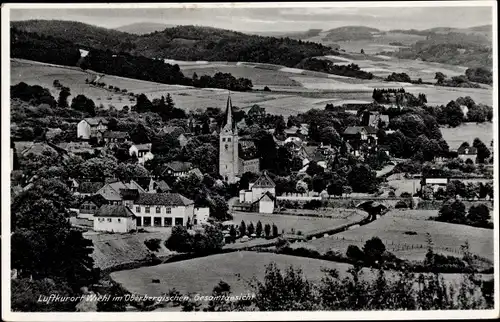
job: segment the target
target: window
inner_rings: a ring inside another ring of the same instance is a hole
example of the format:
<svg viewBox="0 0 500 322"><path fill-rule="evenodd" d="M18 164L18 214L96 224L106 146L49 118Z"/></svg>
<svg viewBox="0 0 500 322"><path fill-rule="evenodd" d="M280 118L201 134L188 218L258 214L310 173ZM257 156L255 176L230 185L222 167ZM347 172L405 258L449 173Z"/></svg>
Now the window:
<svg viewBox="0 0 500 322"><path fill-rule="evenodd" d="M108 218L107 221L110 222L113 220L110 218Z"/></svg>
<svg viewBox="0 0 500 322"><path fill-rule="evenodd" d="M144 221L143 226L148 227L146 226L151 226L152 223L151 218L152 217L144 217Z"/></svg>
<svg viewBox="0 0 500 322"><path fill-rule="evenodd" d="M119 218L117 219L118 223L121 223L121 218Z"/></svg>
<svg viewBox="0 0 500 322"><path fill-rule="evenodd" d="M148 206L146 207L145 208L145 213L150 213L150 207Z"/></svg>
<svg viewBox="0 0 500 322"><path fill-rule="evenodd" d="M136 212L139 213L141 212L141 207L140 206L136 206Z"/></svg>
<svg viewBox="0 0 500 322"><path fill-rule="evenodd" d="M171 225L172 227L172 218L164 218L164 226L170 227Z"/></svg>
<svg viewBox="0 0 500 322"><path fill-rule="evenodd" d="M171 208L170 207L166 207L166 212L167 214L171 214Z"/></svg>
<svg viewBox="0 0 500 322"><path fill-rule="evenodd" d="M136 218L136 224L138 227L142 226L142 217L138 216Z"/></svg>
<svg viewBox="0 0 500 322"><path fill-rule="evenodd" d="M161 213L161 207L159 206L156 207L156 211L157 215L159 213Z"/></svg>
<svg viewBox="0 0 500 322"><path fill-rule="evenodd" d="M175 225L181 225L182 227L183 223L183 218L175 218Z"/></svg>
<svg viewBox="0 0 500 322"><path fill-rule="evenodd" d="M225 142L226 140L226 138L222 138L222 141Z"/></svg>
<svg viewBox="0 0 500 322"><path fill-rule="evenodd" d="M227 143L225 146L225 150L228 150L228 146L229 147Z"/></svg>
<svg viewBox="0 0 500 322"><path fill-rule="evenodd" d="M155 227L159 227L163 226L161 224L161 217L154 217L154 225Z"/></svg>
<svg viewBox="0 0 500 322"><path fill-rule="evenodd" d="M228 137L227 142L231 142L231 138L229 138Z"/></svg>

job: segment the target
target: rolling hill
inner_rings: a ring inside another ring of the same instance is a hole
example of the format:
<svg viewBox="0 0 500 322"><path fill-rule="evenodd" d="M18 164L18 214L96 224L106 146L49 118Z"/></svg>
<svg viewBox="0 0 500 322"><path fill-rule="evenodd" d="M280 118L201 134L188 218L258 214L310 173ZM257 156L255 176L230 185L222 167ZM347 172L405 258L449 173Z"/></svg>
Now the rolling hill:
<svg viewBox="0 0 500 322"><path fill-rule="evenodd" d="M350 41L357 40L372 39L374 33L380 32L378 29L361 26L344 26L346 27L341 27L328 30L326 35L324 37L325 40L332 41Z"/></svg>
<svg viewBox="0 0 500 322"><path fill-rule="evenodd" d="M174 27L175 25L159 23L143 22L139 22L141 23L135 23L122 26L114 29L116 30L128 33L137 35L141 35L148 34L153 32L160 31L165 30L163 29Z"/></svg>
<svg viewBox="0 0 500 322"><path fill-rule="evenodd" d="M71 42L86 49L110 50L114 52L123 52L155 59L164 58L181 60L238 61L278 64L293 67L305 58L335 53L331 48L317 43L299 41L288 38L265 37L209 27L191 26L179 26L143 35L135 35L119 31L97 27L77 22L38 20L13 22L12 27L18 30L60 38Z"/></svg>

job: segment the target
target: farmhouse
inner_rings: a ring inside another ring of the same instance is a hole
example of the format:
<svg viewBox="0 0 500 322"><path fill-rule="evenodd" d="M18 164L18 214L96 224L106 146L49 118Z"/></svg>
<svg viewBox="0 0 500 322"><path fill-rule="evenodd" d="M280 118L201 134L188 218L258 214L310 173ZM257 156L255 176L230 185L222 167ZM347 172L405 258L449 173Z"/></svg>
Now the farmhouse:
<svg viewBox="0 0 500 322"><path fill-rule="evenodd" d="M354 154L357 156L361 155L362 149L366 148L368 153L369 150L374 150L377 146L377 129L370 126L351 126L347 127L343 134L343 136L346 141L353 149Z"/></svg>
<svg viewBox="0 0 500 322"><path fill-rule="evenodd" d="M96 138L100 141L103 137L103 133L107 131L108 122L105 118L99 117L94 118L86 118L79 122L77 126L77 138L87 140L91 138Z"/></svg>
<svg viewBox="0 0 500 322"><path fill-rule="evenodd" d="M364 126L369 126L375 128L379 128L379 125L384 125L386 128L389 124L389 116L380 114L380 112L374 111L367 111L362 114L361 119L361 124Z"/></svg>
<svg viewBox="0 0 500 322"><path fill-rule="evenodd" d="M108 182L97 191L97 193L103 196L110 204L119 205L126 203L126 199L124 200L121 190L132 189L138 190L141 193L147 193L139 184L132 180L126 184L120 181Z"/></svg>
<svg viewBox="0 0 500 322"><path fill-rule="evenodd" d="M136 229L136 223L135 216L130 209L125 206L121 205L103 205L95 212L94 217L94 231L101 231L125 233Z"/></svg>
<svg viewBox="0 0 500 322"><path fill-rule="evenodd" d="M145 162L154 158L154 156L151 152L152 143L148 143L146 144L136 144L132 145L129 149L129 153L131 157L135 155L138 159L138 163L140 164L144 164Z"/></svg>
<svg viewBox="0 0 500 322"><path fill-rule="evenodd" d="M477 149L474 147L469 146L464 144L463 144L457 149L458 157L464 161L470 160L475 163L476 162L477 154Z"/></svg>
<svg viewBox="0 0 500 322"><path fill-rule="evenodd" d="M189 172L193 169L193 167L192 163L188 162L176 161L171 161L173 162L166 163L163 167L161 171L161 176L167 176L182 177L187 176Z"/></svg>
<svg viewBox="0 0 500 322"><path fill-rule="evenodd" d="M275 184L269 176L265 170L262 175L253 183L249 183L249 189L245 190L240 190L239 195L239 203L241 210L250 210L254 209L259 212L266 213L273 213L275 202L275 194L276 196L275 188Z"/></svg>
<svg viewBox="0 0 500 322"><path fill-rule="evenodd" d="M137 217L137 226L141 227L170 227L174 225L180 225L185 226L193 223L194 215L194 201L191 200L177 193L140 193L137 199L133 203L131 207L132 211Z"/></svg>

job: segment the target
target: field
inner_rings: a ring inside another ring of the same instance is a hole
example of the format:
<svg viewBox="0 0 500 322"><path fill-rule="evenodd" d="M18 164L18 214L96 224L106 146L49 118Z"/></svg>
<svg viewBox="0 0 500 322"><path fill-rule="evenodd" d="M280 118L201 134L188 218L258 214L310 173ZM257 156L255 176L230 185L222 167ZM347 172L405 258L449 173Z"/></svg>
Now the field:
<svg viewBox="0 0 500 322"><path fill-rule="evenodd" d="M473 123L464 123L459 126L455 128L442 127L441 130L443 137L447 142L451 150L452 149L457 149L463 142L467 142L471 145L475 138L478 138L489 147L490 143L494 136L493 131L493 123L483 123L479 124Z"/></svg>
<svg viewBox="0 0 500 322"><path fill-rule="evenodd" d="M166 255L172 253L164 247L164 241L169 237L169 233L138 233L136 234L85 234L85 238L92 240L94 246L94 250L91 256L94 260L97 267L104 269L120 264L128 263L143 260L150 252L144 243L145 240L153 238L158 238L162 240L160 251L155 254L159 256Z"/></svg>
<svg viewBox="0 0 500 322"><path fill-rule="evenodd" d="M431 85L418 85L390 82L385 82L380 79L364 80L290 68L276 65L250 63L206 62L175 62L180 64L183 72L189 76L196 72L198 76L211 75L218 71L231 73L237 77L247 77L255 84L253 92L232 92L232 99L235 106L245 109L257 104L265 108L267 112L287 116L304 112L312 108L322 109L328 103L339 104L358 102L364 103L372 101L373 88L386 88L403 87L413 94L426 93L429 104L445 104L461 96L470 96L478 103L492 105L492 89L477 89L438 87ZM71 89L70 101L75 95L82 94L94 100L97 106L102 104L105 109L112 105L119 110L124 106L131 106L135 104L127 95L115 93L108 90L91 86L85 83L85 79L93 79L96 74L90 71L83 71L75 67L65 67L11 58L11 84L23 82L33 85L37 84L49 89L56 98L59 92L52 85L55 78ZM150 100L170 93L176 106L187 111L203 110L210 106L224 108L228 91L221 89L201 89L177 85L168 85L109 75L104 75L99 81L135 93L145 93ZM377 76L385 77L389 72L406 72L413 78L419 77L424 80L433 80L436 71L441 71L450 76L463 74L464 69L460 67L425 62L396 60L389 57L382 58L377 56L351 54L345 57L331 56L325 57L336 62L349 63L354 62L362 68L372 72ZM270 86L271 92L259 91L265 86Z"/></svg>
<svg viewBox="0 0 500 322"><path fill-rule="evenodd" d="M366 225L354 228L327 238L319 238L303 244L322 252L332 249L345 253L349 244L353 244L362 247L366 240L376 236L382 239L388 250L403 258L412 259L423 259L427 245L427 232L431 236L436 252L461 257L460 247L468 240L471 253L493 260L493 230L426 220L430 216L435 216L437 211L419 210L406 211L394 210ZM413 231L417 234L406 234ZM406 245L409 249L404 249Z"/></svg>
<svg viewBox="0 0 500 322"><path fill-rule="evenodd" d="M359 221L366 217L366 214L362 212L355 212L347 209L345 210L332 210L334 214L328 214L332 218L318 217L312 217L288 215L268 214L241 212L233 212L233 222L239 225L243 219L248 227L248 226L251 221L255 226L260 219L264 227L266 223L272 225L273 223L278 227L279 233L283 230L289 234L293 228L297 232L300 230L304 234L331 229L347 224Z"/></svg>
<svg viewBox="0 0 500 322"><path fill-rule="evenodd" d="M242 251L224 254L220 254L183 261L111 273L111 278L133 293L138 294L146 294L150 296L159 296L173 288L184 294L192 293L203 295L211 294L213 287L223 280L231 286L232 293L236 295L245 294L253 291L247 283L255 277L262 281L265 271L265 266L274 261L280 269L285 269L291 265L302 268L304 275L311 280L318 282L324 275L322 268L337 269L342 277L351 265L314 259L267 253L261 253ZM460 274L443 274L446 281L456 284L460 281ZM376 272L363 268L364 278L373 278ZM151 279L159 279L161 284L153 284Z"/></svg>

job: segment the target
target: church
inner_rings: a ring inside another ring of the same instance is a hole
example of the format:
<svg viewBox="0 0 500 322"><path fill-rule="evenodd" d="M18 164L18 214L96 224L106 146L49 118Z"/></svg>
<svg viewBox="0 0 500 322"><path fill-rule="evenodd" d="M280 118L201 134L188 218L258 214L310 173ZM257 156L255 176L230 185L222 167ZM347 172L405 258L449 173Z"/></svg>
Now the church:
<svg viewBox="0 0 500 322"><path fill-rule="evenodd" d="M236 183L244 172L249 172L260 173L260 161L256 154L256 149L255 144L251 139L239 138L238 131L233 115L233 108L230 95L228 96L226 110L226 122L220 133L219 168L219 173L227 183Z"/></svg>

